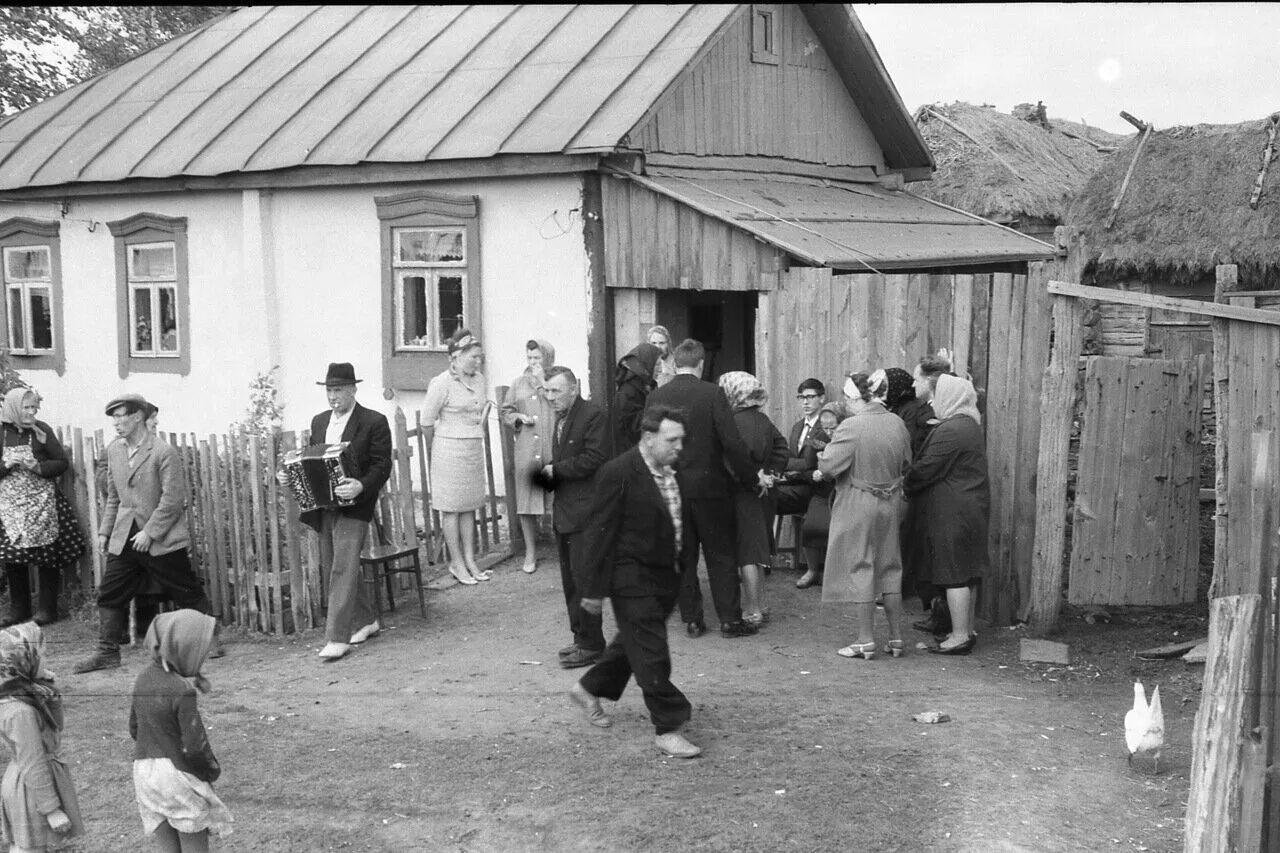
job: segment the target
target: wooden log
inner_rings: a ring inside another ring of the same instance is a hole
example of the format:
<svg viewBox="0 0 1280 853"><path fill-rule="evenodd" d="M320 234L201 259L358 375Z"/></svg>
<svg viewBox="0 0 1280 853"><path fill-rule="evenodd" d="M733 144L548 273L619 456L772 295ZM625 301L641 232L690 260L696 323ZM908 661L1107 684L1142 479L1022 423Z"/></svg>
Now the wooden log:
<svg viewBox="0 0 1280 853"><path fill-rule="evenodd" d="M1277 128L1280 123L1280 113L1273 113L1270 118L1267 131L1268 136L1267 143L1264 148L1260 170L1253 187L1249 201L1250 208L1256 210L1260 202L1265 181L1271 160L1275 157Z"/></svg>
<svg viewBox="0 0 1280 853"><path fill-rule="evenodd" d="M1265 777L1265 750L1249 724L1260 665L1259 641L1263 607L1261 595L1249 594L1213 599L1210 609L1210 641L1200 708L1195 717L1191 779L1185 818L1184 849L1187 853L1210 851L1256 851L1260 849L1262 800Z"/></svg>
<svg viewBox="0 0 1280 853"><path fill-rule="evenodd" d="M1144 132L1149 129L1149 125L1133 116L1129 113L1127 111L1121 110L1119 114L1125 120L1135 127L1140 132Z"/></svg>
<svg viewBox="0 0 1280 853"><path fill-rule="evenodd" d="M1028 620L1033 634L1043 636L1050 634L1057 629L1062 596L1062 579L1064 555L1070 437L1077 398L1078 363L1083 340L1083 307L1076 298L1054 295L1052 306L1054 334L1049 363L1044 372L1039 449L1036 471L1036 517Z"/></svg>
<svg viewBox="0 0 1280 853"><path fill-rule="evenodd" d="M1138 651L1136 655L1140 660L1161 660L1181 657L1202 643L1207 642L1207 637L1188 641L1163 645Z"/></svg>
<svg viewBox="0 0 1280 853"><path fill-rule="evenodd" d="M1110 230L1114 225L1116 215L1126 193L1128 186L1140 157L1142 150L1151 134L1153 126L1145 125L1120 188L1112 205L1104 226L1104 230ZM1128 116L1125 112L1121 116Z"/></svg>
<svg viewBox="0 0 1280 853"><path fill-rule="evenodd" d="M1192 299L1170 297L1153 294L1109 289L1051 280L1047 288L1050 293L1060 295L1071 295L1108 303L1130 305L1143 308L1157 308L1197 315L1247 321L1254 324L1280 326L1280 311L1261 309L1238 305L1209 302Z"/></svg>

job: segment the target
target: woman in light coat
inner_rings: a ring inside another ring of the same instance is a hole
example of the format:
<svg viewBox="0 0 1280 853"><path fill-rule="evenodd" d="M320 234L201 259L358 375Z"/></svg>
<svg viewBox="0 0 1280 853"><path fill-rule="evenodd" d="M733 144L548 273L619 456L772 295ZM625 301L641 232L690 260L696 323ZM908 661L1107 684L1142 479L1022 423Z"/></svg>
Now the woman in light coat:
<svg viewBox="0 0 1280 853"><path fill-rule="evenodd" d="M516 510L525 547L525 554L522 568L527 574L536 571L536 546L539 522L551 506L552 493L539 486L536 478L543 468L552 462L556 414L544 393L543 380L545 370L555 364L555 350L547 341L530 339L526 346L527 368L513 382L500 410L503 421L514 433L514 469Z"/></svg>

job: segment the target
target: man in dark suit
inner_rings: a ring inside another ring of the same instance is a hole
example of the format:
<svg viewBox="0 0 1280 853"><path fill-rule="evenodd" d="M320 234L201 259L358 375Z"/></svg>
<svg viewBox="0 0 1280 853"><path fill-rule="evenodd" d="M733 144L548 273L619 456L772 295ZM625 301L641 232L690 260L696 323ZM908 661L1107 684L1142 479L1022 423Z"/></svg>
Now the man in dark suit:
<svg viewBox="0 0 1280 853"><path fill-rule="evenodd" d="M786 481L778 485L776 492L776 508L779 515L803 514L807 509L812 492L812 470L805 461L803 450L810 431L817 425L819 412L825 401L825 385L817 378L808 378L800 383L797 392L803 415L791 428L788 441L789 457L785 467Z"/></svg>
<svg viewBox="0 0 1280 853"><path fill-rule="evenodd" d="M556 365L546 370L544 380L544 394L557 415L554 431L552 462L541 470L543 485L554 490L553 519L558 545L562 584L574 643L559 652L560 665L565 668L587 666L598 660L605 646L600 615L584 612L580 606L584 566L584 530L592 505L594 475L608 457L608 418L598 406L580 397L577 379L570 368Z"/></svg>
<svg viewBox="0 0 1280 853"><path fill-rule="evenodd" d="M680 559L683 581L679 605L689 636L697 637L705 633L702 594L697 572L699 545L705 558L709 585L724 637L748 636L757 632L755 626L742 622L740 585L736 557L735 479L746 485L758 485L764 473L754 468L748 450L739 433L726 397L716 384L701 380L706 351L700 342L688 338L674 349L676 375L665 385L651 392L647 404L683 409L686 413L687 433L677 472L684 501L684 536Z"/></svg>
<svg viewBox="0 0 1280 853"><path fill-rule="evenodd" d="M360 555L380 490L390 476L392 449L391 433L386 417L355 402L357 380L351 363L330 363L324 382L330 409L312 418L310 440L312 445L348 443L343 457L348 476L333 491L342 501L355 500L351 505L311 510L301 514L301 520L319 533L321 569L330 592L325 632L326 644L318 656L327 663L342 658L350 651L351 645L363 643L381 630L361 577ZM283 480L283 471L276 475Z"/></svg>
<svg viewBox="0 0 1280 853"><path fill-rule="evenodd" d="M651 403L642 415L640 443L604 465L597 475L592 512L586 533L585 568L581 608L599 615L604 597L611 597L618 632L595 665L571 688L570 699L583 709L592 725L606 729L613 721L601 708L600 697L617 702L632 675L642 692L656 732L655 745L667 755L691 759L702 752L679 732L691 715L691 703L671 681L671 663L666 624L676 602L681 583L677 560L682 534L682 493L672 464L679 458L686 431L682 412Z"/></svg>
<svg viewBox="0 0 1280 853"><path fill-rule="evenodd" d="M180 607L211 614L210 602L189 558L190 536L186 515L189 492L182 462L175 447L152 434L145 422L157 409L138 394L123 394L107 404L105 412L112 417L118 438L107 447L107 497L98 533L98 549L106 555L106 566L98 588L99 636L96 654L75 664L73 672L80 673L121 666L119 642L128 625L128 602L152 582ZM210 658L224 653L216 640Z"/></svg>

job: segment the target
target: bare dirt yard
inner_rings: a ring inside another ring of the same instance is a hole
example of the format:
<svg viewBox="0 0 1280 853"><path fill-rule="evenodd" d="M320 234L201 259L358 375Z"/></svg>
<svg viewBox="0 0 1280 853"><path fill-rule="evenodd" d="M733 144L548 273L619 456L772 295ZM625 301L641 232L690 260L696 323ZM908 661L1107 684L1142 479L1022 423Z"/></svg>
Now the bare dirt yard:
<svg viewBox="0 0 1280 853"><path fill-rule="evenodd" d="M1018 662L1020 629L982 627L975 655L951 659L914 650L901 659L845 660L833 651L853 638L848 610L819 604L819 589L795 590L792 570L778 570L767 580L774 618L757 637L725 640L715 631L691 640L674 616L671 629L675 679L695 705L688 736L706 752L694 761L667 759L658 754L640 695L631 688L614 708L614 728L595 730L565 698L579 672L559 669L555 652L569 641L555 558L546 546L538 573L525 576L514 559L499 565L492 582L464 588L445 575L428 592L428 619L422 619L411 596L403 594L383 633L339 662L324 665L315 656L323 640L315 631L281 640L230 635L229 654L206 667L214 689L200 704L224 773L216 787L237 818L235 832L213 845L219 851L618 851L962 851L974 853L1065 851L1179 851L1202 669L1179 661L1141 662L1134 651L1207 633L1204 613L1194 609L1114 611L1111 624L1090 625L1069 612L1062 637L1074 654L1070 667ZM133 798L127 723L130 685L146 659L141 649L127 649L123 669L73 676L71 663L91 647L92 625L70 620L49 627L50 662L68 695L66 750L90 833L68 849L106 853L146 850ZM1135 677L1161 688L1169 737L1158 775L1128 767L1122 729ZM952 722L924 726L911 716L931 709L949 713Z"/></svg>

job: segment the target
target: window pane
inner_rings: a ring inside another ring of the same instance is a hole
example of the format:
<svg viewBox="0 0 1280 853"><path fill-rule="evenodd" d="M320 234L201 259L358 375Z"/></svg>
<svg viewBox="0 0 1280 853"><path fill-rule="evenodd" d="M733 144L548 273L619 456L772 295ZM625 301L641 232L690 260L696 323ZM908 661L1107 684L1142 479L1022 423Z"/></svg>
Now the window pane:
<svg viewBox="0 0 1280 853"><path fill-rule="evenodd" d="M131 246L129 250L130 254L130 278L175 279L174 248L172 244L155 246Z"/></svg>
<svg viewBox="0 0 1280 853"><path fill-rule="evenodd" d="M138 288L133 291L133 351L138 352L153 352L153 345L151 299L151 290L147 288Z"/></svg>
<svg viewBox="0 0 1280 853"><path fill-rule="evenodd" d="M463 233L461 229L441 229L437 230L399 230L399 261L434 263L447 262L461 262L465 260Z"/></svg>
<svg viewBox="0 0 1280 853"><path fill-rule="evenodd" d="M440 329L440 340L445 342L463 323L463 288L464 278L460 275L442 275L437 279L437 300Z"/></svg>
<svg viewBox="0 0 1280 853"><path fill-rule="evenodd" d="M28 289L29 296L31 331L31 345L32 349L47 350L53 349L52 333L51 300L49 288L32 286Z"/></svg>
<svg viewBox="0 0 1280 853"><path fill-rule="evenodd" d="M50 275L49 258L48 248L21 248L5 251L6 259L7 279L11 281L23 279L48 279Z"/></svg>
<svg viewBox="0 0 1280 853"><path fill-rule="evenodd" d="M166 352L177 352L179 347L178 336L178 325L176 317L176 293L175 288L169 287L158 288L159 298L159 317L158 321L160 337L159 350Z"/></svg>
<svg viewBox="0 0 1280 853"><path fill-rule="evenodd" d="M21 288L9 288L8 293L8 315L9 345L12 350L25 350L26 346L22 309L22 295Z"/></svg>
<svg viewBox="0 0 1280 853"><path fill-rule="evenodd" d="M430 328L427 300L426 277L419 275L406 275L401 278L402 300L401 304L402 312L403 346L428 346L432 344L429 335Z"/></svg>

